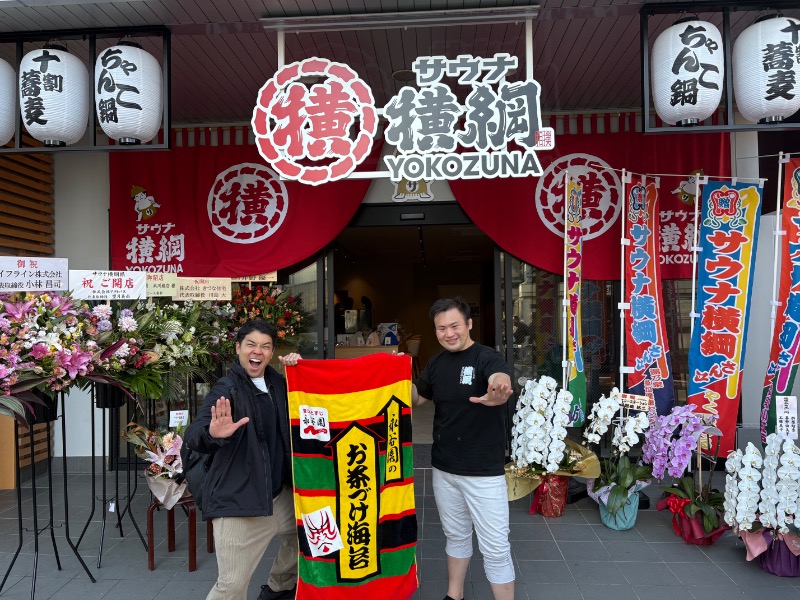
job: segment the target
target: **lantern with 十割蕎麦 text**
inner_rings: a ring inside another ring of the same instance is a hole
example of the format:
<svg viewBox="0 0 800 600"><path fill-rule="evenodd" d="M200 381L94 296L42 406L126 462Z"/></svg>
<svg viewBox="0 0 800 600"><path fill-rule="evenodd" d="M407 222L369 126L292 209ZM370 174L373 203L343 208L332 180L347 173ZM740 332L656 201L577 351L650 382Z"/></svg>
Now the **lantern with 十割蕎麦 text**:
<svg viewBox="0 0 800 600"><path fill-rule="evenodd" d="M25 55L20 63L19 80L20 110L24 126L32 137L42 142L47 146L62 146L78 142L86 134L90 105L90 86L87 68L82 61L68 52L65 47L48 44L44 48L32 51Z"/></svg>
<svg viewBox="0 0 800 600"><path fill-rule="evenodd" d="M148 142L156 136L161 125L163 105L162 90L162 72L158 61L138 45L130 42L122 42L101 52L95 65L95 104L100 126L107 135L121 144L138 144Z"/></svg>
<svg viewBox="0 0 800 600"><path fill-rule="evenodd" d="M733 84L736 103L740 113L749 121L767 123L780 122L800 110L800 20L787 18L776 15L770 15L759 19L739 35L734 45L732 57Z"/></svg>
<svg viewBox="0 0 800 600"><path fill-rule="evenodd" d="M671 125L688 126L698 124L708 118L716 111L721 99L724 75L723 48L721 35L716 26L709 22L688 18L677 22L659 35L653 46L651 64L652 95L656 112L663 121Z"/></svg>

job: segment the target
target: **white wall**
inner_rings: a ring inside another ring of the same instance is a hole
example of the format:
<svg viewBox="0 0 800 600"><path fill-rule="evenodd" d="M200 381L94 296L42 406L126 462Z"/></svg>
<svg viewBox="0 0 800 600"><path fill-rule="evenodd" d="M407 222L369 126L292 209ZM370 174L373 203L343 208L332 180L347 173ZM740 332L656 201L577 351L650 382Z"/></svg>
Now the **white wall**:
<svg viewBox="0 0 800 600"><path fill-rule="evenodd" d="M108 216L109 202L109 167L108 154L100 152L56 152L54 156L55 222L55 256L69 258L69 269L108 269L110 265ZM102 411L93 408L88 392L73 389L66 399L67 456L91 456L91 411L95 413L95 436L96 454L100 454L103 433L101 425ZM58 422L55 427L54 456L62 456L61 426Z"/></svg>
<svg viewBox="0 0 800 600"><path fill-rule="evenodd" d="M745 350L745 360L742 379L742 424L746 427L756 426L759 421L761 394L770 351L771 336L770 317L773 268L773 233L775 222L775 213L761 216L755 271L753 283L749 321ZM732 175L744 178L755 178L759 176L758 167L758 141L756 132L745 132L732 135Z"/></svg>

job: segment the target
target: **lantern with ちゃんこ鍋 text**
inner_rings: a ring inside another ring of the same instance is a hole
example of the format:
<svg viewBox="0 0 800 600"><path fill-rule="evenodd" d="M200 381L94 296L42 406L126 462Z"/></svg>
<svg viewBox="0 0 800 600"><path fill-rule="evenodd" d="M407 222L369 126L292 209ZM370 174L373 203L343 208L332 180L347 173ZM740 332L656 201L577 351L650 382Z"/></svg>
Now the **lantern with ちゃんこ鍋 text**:
<svg viewBox="0 0 800 600"><path fill-rule="evenodd" d="M653 45L651 63L651 78L653 102L657 114L665 122L671 125L688 126L700 124L716 111L721 99L724 75L723 48L721 34L714 24L694 18L689 18L677 22L660 34Z"/></svg>
<svg viewBox="0 0 800 600"><path fill-rule="evenodd" d="M107 135L121 144L137 144L149 142L157 135L161 125L163 108L162 87L162 70L157 60L138 45L130 42L120 42L119 44L102 51L98 57L95 68L95 105L100 126Z"/></svg>

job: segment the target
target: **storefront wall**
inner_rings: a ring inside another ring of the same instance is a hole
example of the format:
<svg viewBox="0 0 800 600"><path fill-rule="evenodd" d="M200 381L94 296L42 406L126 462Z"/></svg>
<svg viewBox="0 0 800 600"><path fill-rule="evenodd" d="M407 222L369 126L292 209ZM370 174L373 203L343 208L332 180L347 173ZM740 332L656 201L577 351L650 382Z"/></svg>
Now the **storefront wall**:
<svg viewBox="0 0 800 600"><path fill-rule="evenodd" d="M75 153L55 153L56 256L69 257L71 269L109 269L109 234L108 217L109 195L108 153ZM748 334L742 398L742 420L746 436L754 435L757 427L763 378L768 360L770 340L770 305L772 286L773 239L774 215L763 215L761 222L755 281L753 287L753 301ZM95 411L95 420L102 418L101 411L91 408L88 393L76 389L69 394L67 415L68 455L72 457L86 457L91 455L91 440L87 434L90 430L91 410ZM757 138L756 133L737 133L732 136L732 173L739 177L758 177ZM389 187L385 182L375 182L364 201L369 203L380 202ZM60 428L56 428L55 450L58 457L61 452ZM100 428L96 428L95 443L98 450L101 442Z"/></svg>

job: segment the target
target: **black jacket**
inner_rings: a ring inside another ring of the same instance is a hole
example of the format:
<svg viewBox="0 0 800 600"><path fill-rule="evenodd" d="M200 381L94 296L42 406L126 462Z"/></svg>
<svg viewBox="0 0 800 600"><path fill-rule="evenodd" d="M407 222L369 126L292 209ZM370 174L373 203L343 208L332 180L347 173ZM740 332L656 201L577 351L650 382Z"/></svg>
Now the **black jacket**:
<svg viewBox="0 0 800 600"><path fill-rule="evenodd" d="M271 459L268 455L267 445L259 440L259 432L263 436L264 429L258 402L271 402L252 382L242 366L236 361L227 376L220 378L205 399L203 406L185 432L185 442L192 450L213 455L212 463L203 481L203 518L259 516L269 516L273 514ZM284 472L288 483L291 473L290 460L291 452L289 434L288 401L285 378L268 366L265 375L265 381L273 400L276 404L285 459ZM211 408L221 396L228 398L231 402L234 422L249 416L249 422L239 429L228 439L214 439L208 433L211 417Z"/></svg>

